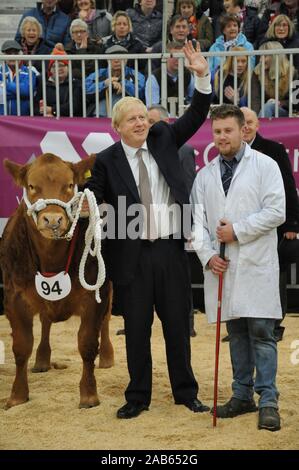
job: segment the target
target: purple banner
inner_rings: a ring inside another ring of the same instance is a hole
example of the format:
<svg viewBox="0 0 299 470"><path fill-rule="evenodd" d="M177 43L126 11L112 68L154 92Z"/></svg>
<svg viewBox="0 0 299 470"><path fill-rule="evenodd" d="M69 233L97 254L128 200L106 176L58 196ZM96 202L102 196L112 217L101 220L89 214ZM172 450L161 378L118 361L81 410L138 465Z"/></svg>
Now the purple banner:
<svg viewBox="0 0 299 470"><path fill-rule="evenodd" d="M43 153L49 152L57 155L66 160L75 162L89 154L99 152L120 138L112 129L109 119L83 118L66 118L56 119L40 117L28 117L0 116L0 188L1 193L0 216L0 236L6 220L16 207L21 196L21 190L16 188L12 179L4 169L2 162L6 158L22 164L26 163ZM289 155L297 185L299 189L299 141L298 137L299 127L298 119L281 118L270 120L261 120L261 132L263 136L283 143L289 151ZM199 169L217 154L212 142L211 126L208 119L201 128L192 138L189 142L197 151L197 164Z"/></svg>

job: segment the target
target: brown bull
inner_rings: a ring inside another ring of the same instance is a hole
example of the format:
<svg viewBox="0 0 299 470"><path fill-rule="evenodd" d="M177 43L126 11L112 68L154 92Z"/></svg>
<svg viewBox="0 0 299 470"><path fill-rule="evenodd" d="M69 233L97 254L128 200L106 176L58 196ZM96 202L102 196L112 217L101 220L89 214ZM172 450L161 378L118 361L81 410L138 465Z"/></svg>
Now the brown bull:
<svg viewBox="0 0 299 470"><path fill-rule="evenodd" d="M42 325L42 338L38 347L33 372L44 372L50 369L50 359L51 351L49 341L51 323L67 320L71 315L80 315L81 321L78 336L78 346L83 362L83 369L80 385L80 407L93 407L99 404L94 373L94 363L98 350L98 338L101 331L100 360L100 367L109 367L113 365L113 350L109 338L108 323L111 309L112 289L109 282L105 281L100 292L102 302L97 304L94 292L83 289L78 279L78 268L84 246L84 235L88 223L87 219L80 220L78 226L78 234L68 273L71 279L71 291L65 298L54 301L50 301L41 297L37 292L35 284L36 273L57 273L65 271L70 249L70 242L64 239L57 239L65 234L70 226L70 221L63 207L54 204L48 205L36 214L36 221L27 214L27 208L23 200L16 211L9 220L4 231L0 253L5 295L4 308L12 328L13 348L16 365L16 375L10 397L7 402L7 408L26 402L29 398L27 371L27 364L33 348L33 315L39 312ZM23 166L6 160L4 164L16 183L26 189L29 203L33 204L39 199L57 199L66 203L73 198L75 185L83 184L86 171L92 167L94 161L92 157L75 164L64 161L52 154L43 154L32 163ZM96 279L97 265L94 259L88 256L85 273L87 283L93 284Z"/></svg>

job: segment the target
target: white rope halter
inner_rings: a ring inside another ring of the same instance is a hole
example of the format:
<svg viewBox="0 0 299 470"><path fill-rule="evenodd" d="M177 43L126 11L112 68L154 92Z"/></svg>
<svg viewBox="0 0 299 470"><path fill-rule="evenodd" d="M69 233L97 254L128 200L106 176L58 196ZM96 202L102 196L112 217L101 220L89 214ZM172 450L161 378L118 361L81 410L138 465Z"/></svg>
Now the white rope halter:
<svg viewBox="0 0 299 470"><path fill-rule="evenodd" d="M39 199L34 203L32 205L28 198L26 188L23 189L23 198L25 203L27 207L27 214L32 217L37 225L37 213L44 209L49 205L57 205L63 208L66 212L71 222L73 222L74 218L73 214L76 207L75 207L79 197L82 193L78 193L78 187L76 184L74 187L74 196L68 202L64 202L60 200L56 199Z"/></svg>
<svg viewBox="0 0 299 470"><path fill-rule="evenodd" d="M82 287L87 290L91 291L95 291L96 302L101 303L100 290L106 278L106 271L104 261L101 252L101 230L102 220L100 216L99 209L93 192L86 188L83 192L78 192L77 184L74 189L75 193L72 199L66 203L56 199L40 199L32 205L28 199L26 190L24 187L23 198L28 209L27 214L32 217L37 225L37 216L38 212L44 209L49 205L58 205L64 208L72 224L67 234L60 238L71 240L73 236L81 212L83 201L86 197L89 207L89 224L85 233L85 245L80 262L79 269L79 279ZM87 283L85 279L85 267L87 260L89 254L97 259L98 268L97 281L92 285ZM93 242L95 248L91 248Z"/></svg>

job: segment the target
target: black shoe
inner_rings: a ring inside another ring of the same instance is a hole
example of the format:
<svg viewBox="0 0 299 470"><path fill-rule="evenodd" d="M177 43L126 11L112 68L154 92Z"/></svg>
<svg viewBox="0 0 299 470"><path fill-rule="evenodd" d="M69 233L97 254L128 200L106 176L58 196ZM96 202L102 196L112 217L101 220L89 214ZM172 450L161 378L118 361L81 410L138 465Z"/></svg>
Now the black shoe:
<svg viewBox="0 0 299 470"><path fill-rule="evenodd" d="M232 418L236 416L251 412L257 411L257 408L255 404L254 400L246 401L241 400L234 397L232 397L227 403L223 405L217 406L216 416L220 418ZM213 413L214 407L211 411L212 415Z"/></svg>
<svg viewBox="0 0 299 470"><path fill-rule="evenodd" d="M116 335L125 335L125 329L119 329L118 331L117 329Z"/></svg>
<svg viewBox="0 0 299 470"><path fill-rule="evenodd" d="M195 399L181 403L175 403L177 404L181 404L185 406L192 411L196 413L199 412L206 412L210 410L210 408L202 403L201 401L196 398Z"/></svg>
<svg viewBox="0 0 299 470"><path fill-rule="evenodd" d="M277 431L281 429L280 422L280 417L277 409L272 407L264 407L259 410L258 430L259 429L263 429L271 431Z"/></svg>
<svg viewBox="0 0 299 470"><path fill-rule="evenodd" d="M128 419L136 417L143 411L148 409L150 408L146 405L142 403L138 402L128 402L117 411L117 417L121 419Z"/></svg>
<svg viewBox="0 0 299 470"><path fill-rule="evenodd" d="M226 336L222 338L221 342L229 342L230 340L230 339L229 335L226 335Z"/></svg>
<svg viewBox="0 0 299 470"><path fill-rule="evenodd" d="M193 327L190 331L190 337L196 337L197 335L196 331L195 331Z"/></svg>

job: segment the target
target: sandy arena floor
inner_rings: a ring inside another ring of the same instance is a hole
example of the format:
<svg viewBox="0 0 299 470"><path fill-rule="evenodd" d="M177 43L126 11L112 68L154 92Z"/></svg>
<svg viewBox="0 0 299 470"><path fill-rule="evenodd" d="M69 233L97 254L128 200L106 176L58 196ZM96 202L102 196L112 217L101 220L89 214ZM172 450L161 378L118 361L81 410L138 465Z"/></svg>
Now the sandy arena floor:
<svg viewBox="0 0 299 470"><path fill-rule="evenodd" d="M210 414L194 414L183 406L174 405L170 389L165 360L164 343L159 321L154 321L152 342L153 360L153 397L150 411L142 413L138 418L125 421L116 419L116 411L124 402L123 393L128 381L125 353L125 336L116 336L116 331L122 327L122 318L113 316L111 323L111 335L114 343L116 364L113 368L105 370L95 369L101 405L89 410L78 410L79 394L78 386L81 372L81 361L77 348L78 319L72 318L67 322L54 325L52 331L52 361L68 365L66 370L51 369L48 373L38 374L29 373L30 402L7 411L3 409L6 399L9 395L14 375L14 363L11 347L10 327L6 318L0 316L0 339L5 345L5 364L0 366L0 449L44 449L151 450L258 449L299 449L299 364L293 365L291 361L292 348L291 344L295 339L299 350L299 315L288 315L285 321L286 331L284 339L279 345L279 365L278 384L280 392L280 409L282 420L282 430L275 433L257 430L257 414L251 414L225 420L218 420L217 428L212 429L212 418ZM195 315L195 324L198 335L192 339L192 361L196 377L200 385L200 399L205 403L212 405L213 383L215 326L208 326L204 314ZM219 402L224 403L231 395L231 371L228 343L221 343ZM39 334L39 321L37 317L35 324L35 350ZM295 357L299 363L299 351ZM30 366L34 365L32 356Z"/></svg>

